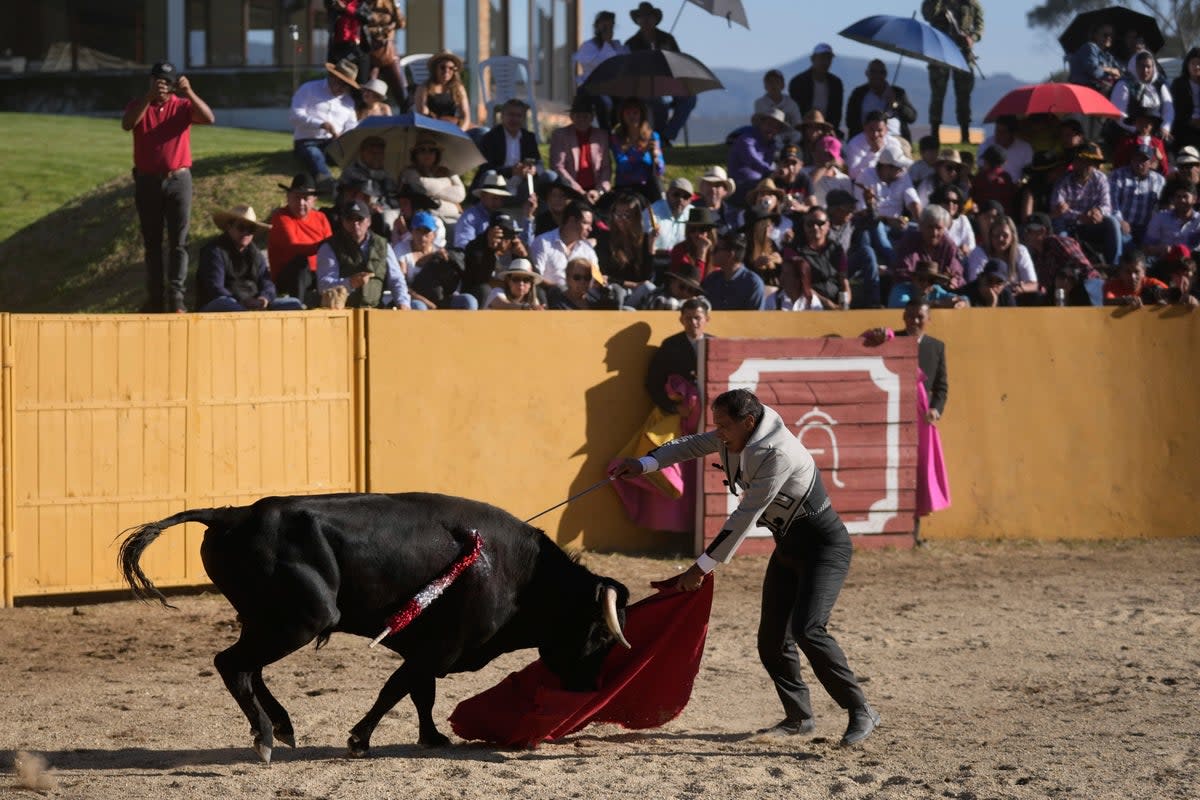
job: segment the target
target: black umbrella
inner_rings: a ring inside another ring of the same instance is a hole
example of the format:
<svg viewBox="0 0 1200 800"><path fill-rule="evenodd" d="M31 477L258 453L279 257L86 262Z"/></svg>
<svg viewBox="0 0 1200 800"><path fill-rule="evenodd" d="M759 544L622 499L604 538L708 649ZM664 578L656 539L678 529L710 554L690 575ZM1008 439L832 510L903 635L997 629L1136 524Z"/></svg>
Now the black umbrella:
<svg viewBox="0 0 1200 800"><path fill-rule="evenodd" d="M657 50L645 50L611 57L596 67L578 91L592 95L646 98L692 96L708 90L723 89L723 85L703 63L688 54Z"/></svg>
<svg viewBox="0 0 1200 800"><path fill-rule="evenodd" d="M1119 42L1125 32L1131 29L1136 30L1150 51L1155 53L1163 47L1165 39L1157 22L1153 17L1133 11L1121 6L1112 6L1082 13L1075 17L1067 28L1059 37L1059 41L1066 53L1073 53L1089 40L1091 32L1099 25L1106 24L1111 25L1114 31L1114 42Z"/></svg>

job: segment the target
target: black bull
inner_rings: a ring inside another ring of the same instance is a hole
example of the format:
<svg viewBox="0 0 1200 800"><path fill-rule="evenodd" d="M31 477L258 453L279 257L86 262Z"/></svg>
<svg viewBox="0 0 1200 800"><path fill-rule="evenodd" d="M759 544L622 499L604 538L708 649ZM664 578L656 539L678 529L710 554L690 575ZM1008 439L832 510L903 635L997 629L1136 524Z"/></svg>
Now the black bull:
<svg viewBox="0 0 1200 800"><path fill-rule="evenodd" d="M208 575L238 612L242 628L238 641L215 656L214 665L251 724L254 749L268 763L275 739L294 747L294 732L288 713L265 686L261 669L315 640L319 646L335 631L374 638L393 614L462 555L471 530L477 531L483 542L478 560L408 626L381 642L405 660L384 685L374 705L349 733L350 754L366 755L377 722L408 693L419 716L419 743L430 747L448 743L432 720L436 678L455 672L478 670L503 653L533 647L568 689L594 689L603 660L614 642L619 641L629 590L615 580L595 575L577 563L540 531L491 505L450 496L411 493L263 498L251 506L191 510L131 529L120 548L119 563L126 580L140 597L154 596L168 604L138 565L142 551L167 528L188 521L207 525L200 553Z"/></svg>

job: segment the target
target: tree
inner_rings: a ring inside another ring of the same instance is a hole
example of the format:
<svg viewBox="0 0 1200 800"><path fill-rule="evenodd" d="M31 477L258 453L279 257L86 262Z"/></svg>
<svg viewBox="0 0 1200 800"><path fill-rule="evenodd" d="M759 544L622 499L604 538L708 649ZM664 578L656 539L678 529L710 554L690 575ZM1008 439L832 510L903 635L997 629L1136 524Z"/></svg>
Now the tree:
<svg viewBox="0 0 1200 800"><path fill-rule="evenodd" d="M1190 47L1200 43L1200 0L1128 0L1124 4L1129 9L1152 16L1157 20L1166 40L1164 47L1159 53L1159 57L1176 56L1182 57ZM1116 4L1105 0L1046 0L1043 4L1032 9L1027 15L1029 26L1063 30L1078 13Z"/></svg>

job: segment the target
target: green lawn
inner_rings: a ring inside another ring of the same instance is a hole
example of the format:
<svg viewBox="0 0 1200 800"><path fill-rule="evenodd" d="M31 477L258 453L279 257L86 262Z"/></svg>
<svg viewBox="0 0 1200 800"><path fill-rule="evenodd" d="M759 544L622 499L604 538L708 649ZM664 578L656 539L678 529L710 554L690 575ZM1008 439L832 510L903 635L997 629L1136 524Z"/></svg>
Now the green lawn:
<svg viewBox="0 0 1200 800"><path fill-rule="evenodd" d="M0 113L0 207L7 211L0 219L0 310L31 313L133 311L143 300L143 252L133 199L131 136L120 128L119 119ZM212 211L241 203L251 204L263 219L284 199L277 185L288 182L296 170L289 134L204 126L193 127L193 199L190 248L194 273L197 250L217 232L211 221ZM709 165L725 162L723 145L673 149L668 155L667 181L682 175L695 181Z"/></svg>
<svg viewBox="0 0 1200 800"><path fill-rule="evenodd" d="M117 178L129 175L132 164L132 135L121 129L119 119L10 113L0 113L0 205L6 212L0 219L0 242L73 199ZM211 157L290 149L290 136L285 134L196 125L192 135L193 156L197 160Z"/></svg>

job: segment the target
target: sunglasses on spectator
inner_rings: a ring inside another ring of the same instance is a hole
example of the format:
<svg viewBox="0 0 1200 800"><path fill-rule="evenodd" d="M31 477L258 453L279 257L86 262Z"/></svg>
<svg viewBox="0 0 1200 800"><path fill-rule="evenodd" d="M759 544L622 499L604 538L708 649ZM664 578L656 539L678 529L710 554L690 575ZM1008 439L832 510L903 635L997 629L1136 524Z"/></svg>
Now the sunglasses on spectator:
<svg viewBox="0 0 1200 800"><path fill-rule="evenodd" d="M438 67L441 69L448 69L456 72L459 70L458 66L450 62L444 62Z"/></svg>
<svg viewBox="0 0 1200 800"><path fill-rule="evenodd" d="M415 152L419 154L426 153L436 153L441 152L439 148L435 146L419 146L415 148Z"/></svg>
<svg viewBox="0 0 1200 800"><path fill-rule="evenodd" d="M244 235L254 233L256 230L256 225L249 223L236 223L234 227L237 232Z"/></svg>
<svg viewBox="0 0 1200 800"><path fill-rule="evenodd" d="M531 277L527 276L513 276L508 279L512 282L519 283L528 283L532 284L535 280Z"/></svg>
<svg viewBox="0 0 1200 800"><path fill-rule="evenodd" d="M569 275L569 280L580 282L589 282L592 278L591 273L580 273L576 274Z"/></svg>
<svg viewBox="0 0 1200 800"><path fill-rule="evenodd" d="M812 219L805 222L806 226L816 228L823 227L829 223L829 219Z"/></svg>
<svg viewBox="0 0 1200 800"><path fill-rule="evenodd" d="M961 200L956 197L946 197L944 201L947 205L953 204L957 205L961 204Z"/></svg>
<svg viewBox="0 0 1200 800"><path fill-rule="evenodd" d="M669 193L673 197L677 199L690 200L692 195L690 193L679 191Z"/></svg>

